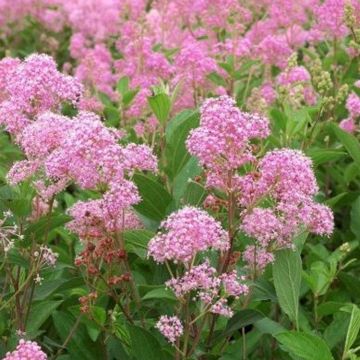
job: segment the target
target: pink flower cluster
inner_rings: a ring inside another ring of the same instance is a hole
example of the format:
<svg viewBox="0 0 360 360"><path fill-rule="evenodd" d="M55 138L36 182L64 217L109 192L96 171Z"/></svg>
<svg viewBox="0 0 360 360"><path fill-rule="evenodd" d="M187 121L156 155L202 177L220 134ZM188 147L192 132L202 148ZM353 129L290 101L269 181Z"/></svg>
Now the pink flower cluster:
<svg viewBox="0 0 360 360"><path fill-rule="evenodd" d="M190 153L198 158L208 172L207 185L225 189L229 171L233 171L245 164L255 159L250 146L251 139L259 139L266 138L270 133L268 120L260 115L241 112L236 106L234 100L227 96L222 96L218 98L209 99L204 102L201 108L201 112L200 127L192 130L187 140L187 147Z"/></svg>
<svg viewBox="0 0 360 360"><path fill-rule="evenodd" d="M41 349L41 348L36 342L28 341L21 339L15 350L12 353L8 352L3 360L47 360L47 356Z"/></svg>
<svg viewBox="0 0 360 360"><path fill-rule="evenodd" d="M209 265L209 261L206 261L198 266L193 266L190 270L186 271L184 275L178 278L172 278L166 282L166 286L173 290L176 296L180 298L189 293L193 293L193 299L200 299L210 310L212 313L212 307L218 308L222 303L222 307L227 309L226 313L231 317L233 313L229 307L225 306L227 298L231 296L237 298L242 295L247 294L249 290L248 286L242 283L243 278L239 278L235 270L229 273L224 273L218 276L216 269Z"/></svg>
<svg viewBox="0 0 360 360"><path fill-rule="evenodd" d="M325 37L331 39L335 37L337 39L345 36L348 31L344 22L344 9L346 1L344 0L326 0L320 5L315 7L314 11L316 18L316 24L312 30L313 32L317 32L324 33Z"/></svg>
<svg viewBox="0 0 360 360"><path fill-rule="evenodd" d="M339 125L342 129L350 133L351 133L355 132L358 128L358 124L356 124L357 119L360 117L360 97L354 92L352 92L348 97L346 103L346 107L350 116L346 119L342 120L342 121Z"/></svg>
<svg viewBox="0 0 360 360"><path fill-rule="evenodd" d="M251 247L245 251L244 258L247 261L255 260L260 269L273 260L272 255L266 253L284 247L291 247L293 237L304 227L311 233L328 236L332 233L334 225L332 212L328 207L314 202L313 198L318 190L310 159L297 150L281 149L267 153L259 163L257 177L248 174L239 179L239 202L245 209L242 216L241 230L257 241L257 248ZM269 203L268 207L264 208L257 205L261 203Z"/></svg>
<svg viewBox="0 0 360 360"><path fill-rule="evenodd" d="M61 74L57 69L56 64L52 58L43 54L35 54L29 56L22 62L16 59L11 59L5 58L0 62L2 83L0 91L1 95L0 112L0 125L4 125L7 131L15 135L19 135L29 123L35 120L38 115L46 111L57 111L63 102L70 102L74 104L80 99L82 92L82 87L78 81L71 77Z"/></svg>
<svg viewBox="0 0 360 360"><path fill-rule="evenodd" d="M67 224L67 228L78 235L83 240L99 240L108 237L110 233L121 231L127 229L131 229L142 228L142 224L136 214L132 211L124 207L123 211L112 213L109 208L108 203L102 199L97 200L79 201L69 209L69 215L74 219Z"/></svg>
<svg viewBox="0 0 360 360"><path fill-rule="evenodd" d="M156 327L161 333L170 343L175 344L176 340L183 334L183 326L179 318L175 316L170 316L162 315L156 325Z"/></svg>
<svg viewBox="0 0 360 360"><path fill-rule="evenodd" d="M332 233L334 225L333 214L328 207L314 202L314 196L318 192L318 188L312 166L311 160L300 151L288 149L281 149L270 151L261 160L257 159L250 145L251 140L257 138L265 138L270 133L268 120L257 115L247 114L242 113L235 105L234 101L226 96L205 101L201 109L201 115L200 126L192 131L187 141L187 146L191 154L196 156L207 172L207 185L228 192L232 192L236 198L241 209L241 220L240 229L250 237L256 240L257 248L252 246L244 252L244 260L256 262L258 268L263 269L267 263L273 260L272 252L277 249L285 247L291 247L293 238L304 228L311 233L328 236ZM309 80L309 75L303 68L296 68L293 73L284 74L280 79L284 84L293 81ZM248 162L252 162L252 170L242 175L238 174L238 169Z"/></svg>
<svg viewBox="0 0 360 360"><path fill-rule="evenodd" d="M148 255L153 258L156 262L162 263L168 260L185 263L189 263L198 252L213 249L223 251L229 249L229 240L226 232L222 229L221 224L214 219L206 212L200 209L193 207L184 207L184 208L170 215L166 220L161 223L162 230L148 243Z"/></svg>
<svg viewBox="0 0 360 360"><path fill-rule="evenodd" d="M290 98L298 98L300 94L302 98L306 105L311 105L315 104L316 100L316 95L314 90L311 84L311 77L308 71L305 67L301 66L296 66L281 73L277 78L277 83L287 89L289 93Z"/></svg>
<svg viewBox="0 0 360 360"><path fill-rule="evenodd" d="M43 265L44 266L50 266L54 267L56 265L57 259L59 255L58 253L52 251L52 249L46 246L40 246L40 249L34 253L34 256L39 259L39 263Z"/></svg>
<svg viewBox="0 0 360 360"><path fill-rule="evenodd" d="M219 66L230 55L236 63L251 60L260 60L265 64L264 81L274 82L268 71L272 65L285 70L289 56L305 44L314 45L323 40L341 39L349 33L344 20L345 0L306 0L302 1L282 0L271 1L267 0L239 2L234 0L176 0L172 1L156 0L149 2L142 0L126 0L122 1L106 0L17 0L15 5L9 0L0 2L0 23L8 32L21 29L26 23L29 16L48 28L59 32L66 27L72 29L71 46L71 55L76 64L72 70L76 77L84 83L89 101L82 102L84 109L94 108L93 96L99 91L106 93L114 101L118 100L115 84L122 76L129 76L131 88L142 87L125 113L129 117L147 117L149 113L146 99L150 94L150 88L158 83L160 78L168 83L172 91L180 83L175 109L179 110L194 105L209 93L216 94L232 91L231 86L225 89L211 82L208 77L213 71L226 78L226 73ZM357 25L360 23L358 0L351 0ZM45 38L56 43L57 39L46 33ZM315 97L310 95L310 99L316 101ZM71 68L67 62L66 68Z"/></svg>
<svg viewBox="0 0 360 360"><path fill-rule="evenodd" d="M68 211L75 219L68 224L70 230L79 235L82 240L98 240L101 244L101 254L111 252L115 249L109 249L108 241L111 233L121 231L127 228L141 227L141 223L130 208L141 200L138 190L134 182L130 180L133 173L138 170L157 171L157 160L148 146L132 144L120 145L119 140L125 133L113 128L107 128L98 115L90 112L80 111L72 118L59 114L62 101L66 100L75 102L76 98L81 95L81 86L72 78L57 72L55 64L51 58L41 55L35 55L26 59L23 63L6 60L0 68L0 75L9 83L3 87L2 94L6 99L0 105L0 114L2 105L12 102L21 110L21 115L27 120L15 129L11 117L5 119L8 131L14 131L17 143L24 152L26 159L15 163L8 174L8 179L11 184L16 184L29 178L33 178L33 184L38 193L37 205L41 204L43 209L49 208L49 204L57 193L65 189L69 184L74 183L83 189L101 190L102 195L100 199L77 203ZM53 266L57 257L45 247L40 249L41 261ZM15 111L14 118L18 117Z"/></svg>

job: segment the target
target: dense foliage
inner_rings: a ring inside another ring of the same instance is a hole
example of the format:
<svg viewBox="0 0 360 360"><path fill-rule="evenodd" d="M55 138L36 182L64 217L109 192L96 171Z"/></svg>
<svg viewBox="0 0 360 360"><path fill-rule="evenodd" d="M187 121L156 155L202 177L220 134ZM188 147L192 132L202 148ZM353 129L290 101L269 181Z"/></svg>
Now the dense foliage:
<svg viewBox="0 0 360 360"><path fill-rule="evenodd" d="M136 360L231 359L302 360L360 359L360 260L360 136L360 0L4 0L0 2L0 335L0 358L8 360Z"/></svg>

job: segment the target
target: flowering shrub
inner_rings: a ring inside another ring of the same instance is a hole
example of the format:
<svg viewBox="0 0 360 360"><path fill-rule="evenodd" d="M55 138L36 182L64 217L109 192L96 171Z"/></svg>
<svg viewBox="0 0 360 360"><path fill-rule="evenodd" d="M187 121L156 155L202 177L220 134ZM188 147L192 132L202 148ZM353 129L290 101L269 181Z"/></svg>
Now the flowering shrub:
<svg viewBox="0 0 360 360"><path fill-rule="evenodd" d="M360 195L359 191L360 161L359 127L360 109L360 4L358 0L245 1L225 0L122 0L4 0L0 2L0 264L0 358L5 360L194 359L289 359L304 360L359 359L360 340L359 279Z"/></svg>

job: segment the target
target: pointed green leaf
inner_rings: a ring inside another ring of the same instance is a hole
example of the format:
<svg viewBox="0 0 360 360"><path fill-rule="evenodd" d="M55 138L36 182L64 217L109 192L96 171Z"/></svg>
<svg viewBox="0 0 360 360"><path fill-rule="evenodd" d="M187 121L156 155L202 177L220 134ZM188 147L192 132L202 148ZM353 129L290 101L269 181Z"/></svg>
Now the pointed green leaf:
<svg viewBox="0 0 360 360"><path fill-rule="evenodd" d="M277 251L275 261L273 265L273 275L275 288L279 303L281 308L298 327L299 303L299 298L301 281L302 265L301 259L299 253L290 249Z"/></svg>

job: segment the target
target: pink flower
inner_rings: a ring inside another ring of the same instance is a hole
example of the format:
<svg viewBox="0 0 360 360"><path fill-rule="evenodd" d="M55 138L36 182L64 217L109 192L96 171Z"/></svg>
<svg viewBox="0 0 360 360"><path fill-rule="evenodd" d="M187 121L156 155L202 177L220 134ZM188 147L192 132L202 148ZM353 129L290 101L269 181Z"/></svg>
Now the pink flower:
<svg viewBox="0 0 360 360"><path fill-rule="evenodd" d="M155 327L159 330L164 337L171 343L174 344L179 337L183 334L183 327L181 322L179 318L175 316L170 316L165 315L161 316Z"/></svg>
<svg viewBox="0 0 360 360"><path fill-rule="evenodd" d="M260 89L261 96L263 97L267 104L271 105L276 99L277 94L276 93L271 83L264 83Z"/></svg>
<svg viewBox="0 0 360 360"><path fill-rule="evenodd" d="M282 69L286 67L287 61L292 52L292 50L288 45L284 39L279 36L268 35L263 39L257 47L256 52L263 62L267 64L274 65Z"/></svg>
<svg viewBox="0 0 360 360"><path fill-rule="evenodd" d="M233 312L229 306L227 304L227 299L221 298L214 304L212 306L210 310L212 313L221 315L225 317L231 318L233 316Z"/></svg>
<svg viewBox="0 0 360 360"><path fill-rule="evenodd" d="M283 224L273 212L271 209L256 208L251 212L244 216L241 228L245 233L251 237L256 238L260 244L264 247L268 246L271 242L276 240L282 236Z"/></svg>
<svg viewBox="0 0 360 360"><path fill-rule="evenodd" d="M309 82L311 79L309 72L302 66L298 66L293 68L286 72L281 73L278 77L277 80L280 85L289 85L295 83Z"/></svg>
<svg viewBox="0 0 360 360"><path fill-rule="evenodd" d="M229 296L233 296L237 298L241 295L247 294L249 291L249 287L240 282L240 281L244 279L238 277L238 276L235 269L233 271L229 273L225 273L220 276L221 281L224 287L225 291Z"/></svg>
<svg viewBox="0 0 360 360"><path fill-rule="evenodd" d="M210 171L207 182L208 186L223 187L229 170L236 169L240 167L244 164L254 159L249 147L251 139L260 138L266 138L269 134L269 120L257 114L242 113L235 105L234 100L227 96L220 97L206 100L201 107L200 127L191 131L186 144L190 153L198 158L201 164L206 167Z"/></svg>
<svg viewBox="0 0 360 360"><path fill-rule="evenodd" d="M344 12L345 0L325 0L320 6L316 6L314 10L315 16L317 23L314 28L319 31L324 32L328 38L341 38L346 35L348 31L346 26L344 23Z"/></svg>
<svg viewBox="0 0 360 360"><path fill-rule="evenodd" d="M191 207L184 207L184 208L170 215L161 225L163 229L149 242L148 249L148 255L154 258L155 261L162 263L169 259L170 261L188 263L198 252L208 250L210 248L223 251L228 249L229 245L229 240L227 234L222 228L220 223L216 221L206 212L197 208Z"/></svg>
<svg viewBox="0 0 360 360"><path fill-rule="evenodd" d="M275 260L274 255L274 254L265 250L265 249L250 245L248 246L247 246L243 254L243 258L250 268L254 270L255 268L259 271L262 272L268 264L273 262Z"/></svg>
<svg viewBox="0 0 360 360"><path fill-rule="evenodd" d="M349 112L350 116L354 119L360 116L360 97L353 92L348 97L346 103L346 107Z"/></svg>
<svg viewBox="0 0 360 360"><path fill-rule="evenodd" d="M52 58L43 54L32 54L16 66L9 69L10 74L7 79L4 91L6 92L8 100L0 104L0 123L4 124L8 131L16 134L22 131L27 124L27 121L31 121L40 113L54 109L60 105L64 101L72 102L74 104L79 100L82 93L82 86L73 78L62 74L58 72L56 64ZM21 126L18 119L24 119Z"/></svg>
<svg viewBox="0 0 360 360"><path fill-rule="evenodd" d="M349 118L342 120L339 125L339 127L345 131L350 133L354 133L357 129L357 127L353 118Z"/></svg>
<svg viewBox="0 0 360 360"><path fill-rule="evenodd" d="M47 356L41 349L41 348L36 342L28 341L21 339L18 344L16 349L12 353L8 352L3 360L47 360Z"/></svg>

